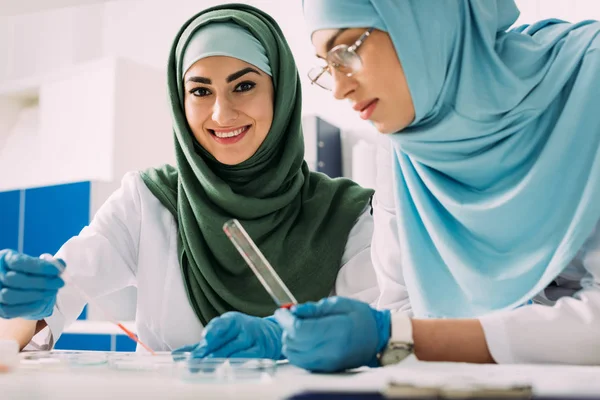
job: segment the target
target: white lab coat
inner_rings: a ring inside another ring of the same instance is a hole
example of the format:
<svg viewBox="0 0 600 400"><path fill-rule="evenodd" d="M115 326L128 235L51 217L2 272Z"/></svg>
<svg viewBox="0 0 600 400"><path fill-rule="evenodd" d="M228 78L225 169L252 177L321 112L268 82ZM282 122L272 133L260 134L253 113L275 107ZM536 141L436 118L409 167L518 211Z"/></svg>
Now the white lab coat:
<svg viewBox="0 0 600 400"><path fill-rule="evenodd" d="M545 363L600 364L600 225L596 229L576 256L555 281L533 299L535 304L521 307L511 311L493 313L480 318L491 355L497 363ZM411 313L410 301L403 276L402 268L399 263L401 250L399 244L394 202L392 160L389 145L382 145L378 148L376 194L373 203L375 226L371 253L381 292L377 307L398 310Z"/></svg>
<svg viewBox="0 0 600 400"><path fill-rule="evenodd" d="M83 229L81 233L67 242L56 255L65 260L69 274L90 297L99 297L129 286L137 286L136 330L140 339L156 351L166 351L200 341L203 328L188 300L177 255L178 232L175 218L148 189L138 173L129 173L123 178L121 188L113 194L99 210L89 226ZM370 258L370 249L373 226L370 205L358 218L350 233L332 294L350 297L374 304L379 294L375 275ZM35 337L32 344L33 348L46 348L56 341L67 326L77 319L85 304L77 292L68 285L59 291L53 314L46 321L49 327Z"/></svg>

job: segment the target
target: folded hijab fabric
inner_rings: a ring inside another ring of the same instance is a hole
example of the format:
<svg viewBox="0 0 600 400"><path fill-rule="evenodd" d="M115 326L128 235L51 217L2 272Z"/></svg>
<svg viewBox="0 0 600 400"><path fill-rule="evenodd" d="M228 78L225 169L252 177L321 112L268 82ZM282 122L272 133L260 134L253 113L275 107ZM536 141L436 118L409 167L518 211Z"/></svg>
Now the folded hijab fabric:
<svg viewBox="0 0 600 400"><path fill-rule="evenodd" d="M408 128L392 136L396 201L402 256L398 263L402 267L415 315L422 317L470 317L522 305L545 288L571 261L591 234L600 216L600 22L588 21L573 24L557 20L548 20L510 30L520 13L512 0L352 0L304 0L305 15L310 31L331 28L377 27L389 33L406 75L417 117Z"/></svg>
<svg viewBox="0 0 600 400"><path fill-rule="evenodd" d="M219 22L204 25L195 31L189 40L182 55L182 79L191 66L201 59L214 56L224 56L236 58L255 66L264 72L268 75L272 76L271 70L265 48L256 37L251 34L250 31L235 23L229 22Z"/></svg>

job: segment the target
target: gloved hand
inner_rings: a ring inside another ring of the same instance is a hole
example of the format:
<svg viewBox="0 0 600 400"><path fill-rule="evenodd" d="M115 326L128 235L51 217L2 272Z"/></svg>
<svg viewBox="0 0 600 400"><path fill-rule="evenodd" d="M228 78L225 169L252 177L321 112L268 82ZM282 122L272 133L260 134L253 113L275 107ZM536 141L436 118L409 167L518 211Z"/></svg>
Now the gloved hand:
<svg viewBox="0 0 600 400"><path fill-rule="evenodd" d="M7 319L18 317L33 320L39 320L51 315L56 301L56 296L59 289L64 286L64 282L60 276L60 271L49 262L13 251L3 249L0 253L0 317Z"/></svg>
<svg viewBox="0 0 600 400"><path fill-rule="evenodd" d="M273 317L262 318L250 316L239 312L228 312L219 317L212 320L207 324L203 333L203 340L196 344L182 347L173 351L173 355L176 360L178 353L191 352L191 358L260 358L281 359L281 339L282 331L278 324Z"/></svg>
<svg viewBox="0 0 600 400"><path fill-rule="evenodd" d="M291 364L311 371L332 372L364 366L378 366L376 355L385 348L391 334L390 311L377 311L365 303L343 297L330 297L316 303L310 302L295 306L291 310L279 309L274 314L284 332L282 340L283 344L282 351Z"/></svg>

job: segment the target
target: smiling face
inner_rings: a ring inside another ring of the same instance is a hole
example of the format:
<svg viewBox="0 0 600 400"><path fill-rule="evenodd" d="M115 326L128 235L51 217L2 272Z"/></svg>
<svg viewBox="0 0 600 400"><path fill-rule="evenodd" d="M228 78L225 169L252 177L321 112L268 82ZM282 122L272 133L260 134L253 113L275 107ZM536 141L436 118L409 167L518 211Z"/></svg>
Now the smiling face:
<svg viewBox="0 0 600 400"><path fill-rule="evenodd" d="M185 88L184 104L187 121L198 143L220 162L229 165L235 165L247 160L256 152L267 136L273 120L274 100L274 91L271 77L253 65L232 57L214 56L202 59L193 64L184 76Z"/></svg>
<svg viewBox="0 0 600 400"><path fill-rule="evenodd" d="M342 72L330 67L334 82L332 91L335 98L349 100L354 110L358 112L361 118L371 121L380 133L392 133L400 131L408 126L415 119L415 110L404 72L390 37L386 32L375 29L358 49L357 53L362 60L362 68L349 77ZM352 29L329 29L316 31L311 38L319 58L326 58L327 52L337 45L343 44L351 46L368 28L354 28Z"/></svg>

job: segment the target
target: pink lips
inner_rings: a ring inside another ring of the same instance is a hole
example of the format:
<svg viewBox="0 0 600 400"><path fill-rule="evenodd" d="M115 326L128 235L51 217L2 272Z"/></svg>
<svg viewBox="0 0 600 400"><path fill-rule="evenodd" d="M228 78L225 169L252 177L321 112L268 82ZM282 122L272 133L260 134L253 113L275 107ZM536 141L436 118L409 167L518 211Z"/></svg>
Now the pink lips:
<svg viewBox="0 0 600 400"><path fill-rule="evenodd" d="M222 130L212 130L211 135L214 140L220 144L229 145L236 143L243 139L252 126L248 125L243 127L243 131L239 134L235 136L231 137L218 137L215 132L223 133L227 133L235 131L241 128Z"/></svg>
<svg viewBox="0 0 600 400"><path fill-rule="evenodd" d="M358 111L360 111L359 115L361 119L366 120L370 119L377 105L379 100L378 99L374 99L368 103L357 110Z"/></svg>

